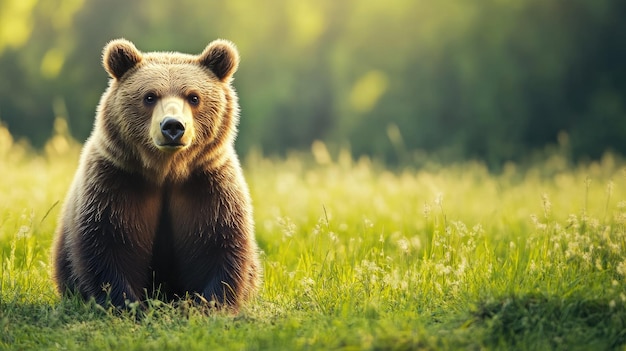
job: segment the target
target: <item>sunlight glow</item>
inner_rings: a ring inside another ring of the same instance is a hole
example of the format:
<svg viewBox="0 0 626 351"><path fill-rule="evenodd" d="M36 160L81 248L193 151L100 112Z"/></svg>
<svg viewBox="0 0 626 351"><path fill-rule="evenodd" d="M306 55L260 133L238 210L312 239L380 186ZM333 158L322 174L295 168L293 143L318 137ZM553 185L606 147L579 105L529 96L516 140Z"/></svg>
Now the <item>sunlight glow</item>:
<svg viewBox="0 0 626 351"><path fill-rule="evenodd" d="M368 72L359 79L355 83L350 94L350 102L352 107L355 111L363 113L371 111L376 105L378 101L388 88L389 83L387 75L383 72L377 70L373 70Z"/></svg>
<svg viewBox="0 0 626 351"><path fill-rule="evenodd" d="M18 47L22 45L29 39L32 29L32 24L31 17L33 8L38 0L7 0L0 3L0 54L8 47Z"/></svg>
<svg viewBox="0 0 626 351"><path fill-rule="evenodd" d="M41 73L44 77L49 79L56 78L60 72L63 66L65 59L65 55L63 51L56 48L52 48L46 52L42 60L40 68Z"/></svg>

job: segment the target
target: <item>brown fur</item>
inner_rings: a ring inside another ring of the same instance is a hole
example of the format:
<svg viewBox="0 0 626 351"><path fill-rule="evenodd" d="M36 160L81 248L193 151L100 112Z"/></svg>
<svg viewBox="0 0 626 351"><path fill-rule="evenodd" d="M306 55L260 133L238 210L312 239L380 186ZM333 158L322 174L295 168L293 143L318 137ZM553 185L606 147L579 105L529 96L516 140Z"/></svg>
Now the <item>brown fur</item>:
<svg viewBox="0 0 626 351"><path fill-rule="evenodd" d="M103 65L111 77L110 84L100 101L93 130L83 149L79 166L64 205L53 248L53 276L59 292L75 291L102 304L110 301L115 307L157 296L169 300L190 295L201 301L211 301L235 310L257 290L260 272L249 193L233 146L238 120L237 96L231 86L231 78L238 65L238 53L230 42L217 40L209 44L202 54L196 56L177 53L141 53L131 42L121 39L110 42L104 49ZM184 129L182 136L171 142L162 126L166 118L174 118Z"/></svg>

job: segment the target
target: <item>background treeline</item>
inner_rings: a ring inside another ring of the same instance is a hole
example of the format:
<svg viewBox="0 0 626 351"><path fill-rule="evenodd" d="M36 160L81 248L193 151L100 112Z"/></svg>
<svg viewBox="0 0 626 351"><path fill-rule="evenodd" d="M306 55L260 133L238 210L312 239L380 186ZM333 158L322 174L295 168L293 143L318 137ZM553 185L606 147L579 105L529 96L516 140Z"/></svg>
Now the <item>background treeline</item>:
<svg viewBox="0 0 626 351"><path fill-rule="evenodd" d="M72 135L82 141L90 132L97 100L108 82L100 63L101 49L110 38L123 37L134 41L140 50L169 50L199 53L212 38L223 37L236 42L243 58L235 83L241 99L242 117L238 147L243 154L252 147L260 147L265 153L281 153L291 149L309 148L314 139L349 148L355 155L370 154L394 162L419 149L454 158L477 157L492 164L521 159L533 151L558 142L575 158L600 156L606 149L626 154L626 0L402 0L384 1L364 0L180 1L115 0L0 0L0 119L15 136L28 138L37 147L50 138L55 117L67 118Z"/></svg>

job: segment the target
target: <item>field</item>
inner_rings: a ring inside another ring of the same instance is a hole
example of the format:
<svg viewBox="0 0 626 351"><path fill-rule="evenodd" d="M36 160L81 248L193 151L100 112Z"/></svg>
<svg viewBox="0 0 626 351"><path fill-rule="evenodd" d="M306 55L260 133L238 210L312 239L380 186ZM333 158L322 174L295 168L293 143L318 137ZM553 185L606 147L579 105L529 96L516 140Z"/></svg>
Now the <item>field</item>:
<svg viewBox="0 0 626 351"><path fill-rule="evenodd" d="M626 345L626 169L623 160L607 154L602 160L579 166L569 164L557 153L530 167L508 164L497 174L474 162L443 166L423 161L422 166L385 169L380 163L366 158L352 160L346 151L328 155L323 145L317 143L311 152L274 160L253 152L242 159L254 201L257 237L263 251L264 283L258 298L236 317L217 313L206 316L192 306L173 306L153 301L149 310L139 318L133 310L120 313L74 299L61 300L55 293L50 279L49 250L60 207L76 166L80 146L59 134L51 139L45 150L37 153L15 140L0 126L0 257L0 349L125 350L250 350L339 349L343 350L482 349L624 349Z"/></svg>

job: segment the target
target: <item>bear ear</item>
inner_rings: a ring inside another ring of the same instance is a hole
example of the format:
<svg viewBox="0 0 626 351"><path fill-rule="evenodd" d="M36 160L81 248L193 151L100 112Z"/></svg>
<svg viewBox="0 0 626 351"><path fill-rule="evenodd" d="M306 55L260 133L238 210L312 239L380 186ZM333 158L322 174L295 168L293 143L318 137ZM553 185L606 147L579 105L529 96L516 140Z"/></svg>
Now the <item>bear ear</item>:
<svg viewBox="0 0 626 351"><path fill-rule="evenodd" d="M132 42L124 39L117 39L108 43L103 50L103 65L108 74L113 78L119 79L130 69L139 63L142 59L142 53L136 48Z"/></svg>
<svg viewBox="0 0 626 351"><path fill-rule="evenodd" d="M223 39L219 39L212 42L207 46L199 57L199 62L208 68L223 82L230 80L230 79L237 69L239 62L239 55L235 45L231 42Z"/></svg>

